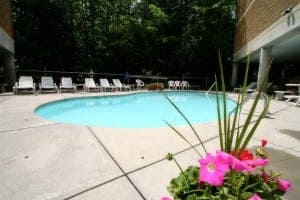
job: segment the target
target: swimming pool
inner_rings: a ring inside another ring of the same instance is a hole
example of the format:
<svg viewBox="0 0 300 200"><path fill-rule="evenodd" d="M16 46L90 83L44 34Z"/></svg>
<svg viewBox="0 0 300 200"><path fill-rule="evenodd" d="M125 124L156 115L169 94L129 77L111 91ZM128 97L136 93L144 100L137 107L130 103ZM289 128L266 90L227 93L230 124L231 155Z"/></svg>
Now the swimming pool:
<svg viewBox="0 0 300 200"><path fill-rule="evenodd" d="M185 121L182 117L170 103L163 94L168 96L181 110L187 117L191 123L196 124L213 121L217 121L216 96L211 94L205 95L204 93L192 91L169 91L167 92L151 92L137 93L125 95L106 96L86 97L73 98L51 102L40 106L35 109L35 114L41 117L52 121L65 123L96 126L107 127L142 128L159 127L167 126L165 122L166 121L175 126L186 125ZM227 101L228 111L232 110L236 105L234 101L228 99Z"/></svg>

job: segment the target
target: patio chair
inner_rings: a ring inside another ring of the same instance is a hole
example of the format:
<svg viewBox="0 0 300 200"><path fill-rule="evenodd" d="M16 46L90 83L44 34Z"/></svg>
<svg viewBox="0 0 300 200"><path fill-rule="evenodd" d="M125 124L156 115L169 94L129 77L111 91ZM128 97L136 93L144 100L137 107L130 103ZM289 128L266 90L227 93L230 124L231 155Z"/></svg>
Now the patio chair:
<svg viewBox="0 0 300 200"><path fill-rule="evenodd" d="M61 90L68 91L72 91L76 92L76 86L73 84L72 79L71 77L62 77L61 80L61 84L60 82L59 89L60 93L63 91Z"/></svg>
<svg viewBox="0 0 300 200"><path fill-rule="evenodd" d="M248 93L256 91L256 89L255 89L257 85L257 82L251 82L246 88L246 93ZM242 90L242 88L234 88L234 92L238 92Z"/></svg>
<svg viewBox="0 0 300 200"><path fill-rule="evenodd" d="M100 79L100 88L101 86L102 90L103 88L106 93L107 89L111 89L113 92L115 90L116 92L117 88L116 86L112 86L107 79Z"/></svg>
<svg viewBox="0 0 300 200"><path fill-rule="evenodd" d="M181 81L181 87L183 90L186 89L188 90L190 87L190 86L189 82L185 81Z"/></svg>
<svg viewBox="0 0 300 200"><path fill-rule="evenodd" d="M143 89L145 85L143 81L139 79L136 79L137 89Z"/></svg>
<svg viewBox="0 0 300 200"><path fill-rule="evenodd" d="M168 88L170 89L174 89L174 85L175 87L174 82L173 80L169 80L168 83Z"/></svg>
<svg viewBox="0 0 300 200"><path fill-rule="evenodd" d="M181 89L181 82L179 80L175 80L177 81L174 81L174 88L175 90L180 89Z"/></svg>
<svg viewBox="0 0 300 200"><path fill-rule="evenodd" d="M100 91L100 88L99 87L95 82L93 78L85 78L85 83L84 87L86 91L86 92L90 92L92 90L96 91Z"/></svg>
<svg viewBox="0 0 300 200"><path fill-rule="evenodd" d="M14 93L16 94L21 91L30 91L34 93L35 93L35 82L34 84L32 76L20 76L19 79L19 81L15 83L15 86L13 88Z"/></svg>
<svg viewBox="0 0 300 200"><path fill-rule="evenodd" d="M185 81L182 81L181 84L182 89L189 89L190 85L189 82Z"/></svg>
<svg viewBox="0 0 300 200"><path fill-rule="evenodd" d="M58 92L58 89L56 84L54 83L53 78L52 76L42 76L41 78L41 82L39 84L39 92L42 93L42 91L51 92Z"/></svg>
<svg viewBox="0 0 300 200"><path fill-rule="evenodd" d="M114 79L112 80L114 85L115 86L117 86L115 87L121 91L123 89L131 90L131 87L128 85L120 83L122 82L118 79Z"/></svg>

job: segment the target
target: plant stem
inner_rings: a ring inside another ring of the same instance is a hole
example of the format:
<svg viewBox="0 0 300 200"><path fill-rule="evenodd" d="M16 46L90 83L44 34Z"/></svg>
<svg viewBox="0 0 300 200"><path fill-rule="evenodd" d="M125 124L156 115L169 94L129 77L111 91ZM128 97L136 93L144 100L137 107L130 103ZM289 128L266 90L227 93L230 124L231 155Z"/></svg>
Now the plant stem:
<svg viewBox="0 0 300 200"><path fill-rule="evenodd" d="M189 183L189 182L185 174L184 173L183 169L182 168L179 164L175 158L174 156L173 159L175 163L181 172L187 183Z"/></svg>

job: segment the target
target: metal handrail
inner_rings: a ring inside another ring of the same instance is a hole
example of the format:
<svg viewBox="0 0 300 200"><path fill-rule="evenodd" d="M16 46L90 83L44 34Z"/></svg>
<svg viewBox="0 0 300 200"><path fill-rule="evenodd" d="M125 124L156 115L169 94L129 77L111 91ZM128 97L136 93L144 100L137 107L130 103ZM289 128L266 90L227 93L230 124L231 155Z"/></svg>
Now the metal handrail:
<svg viewBox="0 0 300 200"><path fill-rule="evenodd" d="M258 91L254 92L253 92L249 94L248 94L243 102L243 104L244 104L250 100L251 98L255 98L255 95L256 97L259 93ZM269 100L269 99L268 95L262 92L260 92L260 98L262 98L264 101L264 106L265 108L267 104ZM271 114L269 111L269 109L266 114Z"/></svg>
<svg viewBox="0 0 300 200"><path fill-rule="evenodd" d="M216 83L216 80L207 91L205 94L205 95L209 95L208 94L212 89Z"/></svg>

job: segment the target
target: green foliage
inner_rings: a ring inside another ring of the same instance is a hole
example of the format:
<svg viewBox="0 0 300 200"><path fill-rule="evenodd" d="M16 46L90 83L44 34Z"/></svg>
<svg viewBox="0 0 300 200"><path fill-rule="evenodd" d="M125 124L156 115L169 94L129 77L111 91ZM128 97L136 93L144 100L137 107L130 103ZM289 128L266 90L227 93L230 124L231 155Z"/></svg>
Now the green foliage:
<svg viewBox="0 0 300 200"><path fill-rule="evenodd" d="M163 22L167 22L167 20L168 16L163 12L161 8L158 7L153 4L150 4L149 7L150 11L152 14L154 18L158 20L159 23L159 21Z"/></svg>
<svg viewBox="0 0 300 200"><path fill-rule="evenodd" d="M154 73L159 72L163 74L174 75L190 72L194 75L212 72L212 66L217 66L214 54L217 48L222 48L226 57L230 57L232 53L234 28L235 20L232 14L236 1L204 0L189 1L185 0L144 0L140 1L134 0L66 0L62 1L56 0L13 0L13 9L16 50L16 57L22 70L27 66L32 69L43 69L45 65L50 69L67 70L72 71L81 70L88 71L91 67L97 72L123 72L127 69L132 73L140 73L142 69L149 66Z"/></svg>
<svg viewBox="0 0 300 200"><path fill-rule="evenodd" d="M262 111L256 120L254 122L254 114L256 110L259 100L263 94L261 88L259 88L253 103L250 108L249 112L243 125L241 129L239 123L241 111L243 105L247 99L245 98L246 92L246 88L249 66L250 57L248 57L248 61L246 66L246 70L242 89L238 97L236 109L232 111L232 116L227 117L226 89L225 86L223 68L220 52L219 53L219 62L221 74L221 85L222 94L221 99L223 107L223 118L221 115L220 101L218 83L216 78L216 96L218 116L219 131L220 145L221 150L229 153L233 150L235 154L239 151L244 150L247 146L254 134L256 129L262 120L266 115L269 108L270 100L266 98L266 104ZM268 73L265 75L262 87L263 88L267 81ZM255 123L251 126L252 121ZM235 144L233 143L235 138Z"/></svg>
<svg viewBox="0 0 300 200"><path fill-rule="evenodd" d="M258 194L261 198L271 200L280 200L283 193L278 189L278 185L276 179L271 179L267 182L263 180L262 176L260 174L239 172L232 171L226 174L223 186L215 187L208 184L198 184L199 171L199 167L191 166L184 171L180 173L178 177L172 179L169 186L167 188L170 193L175 200L205 200L203 199L212 200L210 199L219 200L248 200L254 193Z"/></svg>
<svg viewBox="0 0 300 200"><path fill-rule="evenodd" d="M198 181L199 171L199 167L193 166L189 166L185 171L180 173L179 176L171 180L170 184L167 188L170 193L174 198L174 200L178 200L184 198L182 197L186 196L187 192L195 190L199 189L198 188Z"/></svg>

